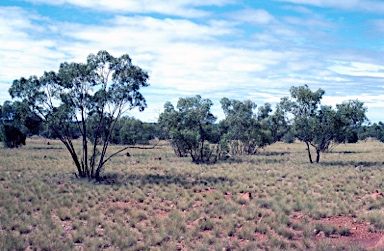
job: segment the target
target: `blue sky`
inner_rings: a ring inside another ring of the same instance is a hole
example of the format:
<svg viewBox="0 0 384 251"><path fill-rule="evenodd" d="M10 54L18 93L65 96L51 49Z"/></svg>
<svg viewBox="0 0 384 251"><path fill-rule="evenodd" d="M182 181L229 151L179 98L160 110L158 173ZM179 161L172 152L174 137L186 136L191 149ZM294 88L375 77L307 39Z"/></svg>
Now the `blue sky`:
<svg viewBox="0 0 384 251"><path fill-rule="evenodd" d="M176 104L178 98L199 94L204 98L210 98L214 103L213 112L220 119L224 118L218 101L223 97L241 100L251 99L260 106L267 102L274 104L284 96L289 96L289 87L307 84L313 90L321 88L326 91L322 104L332 105L351 99L358 99L368 106L368 118L373 122L384 121L383 109L384 105L384 1L370 0L205 0L114 0L2 0L0 4L0 103L10 99L7 91L14 79L34 75L41 76L44 71L57 70L61 62L83 62L90 53L106 50L116 57L128 53L134 62L149 73L151 86L142 90L149 107L143 112L130 112L132 116L144 121L156 121L166 100Z"/></svg>

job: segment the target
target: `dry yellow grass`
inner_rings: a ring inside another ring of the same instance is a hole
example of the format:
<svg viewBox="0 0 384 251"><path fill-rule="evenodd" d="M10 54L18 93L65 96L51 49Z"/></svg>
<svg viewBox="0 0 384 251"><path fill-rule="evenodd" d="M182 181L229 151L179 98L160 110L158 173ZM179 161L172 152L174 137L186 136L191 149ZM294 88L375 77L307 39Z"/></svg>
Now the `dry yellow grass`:
<svg viewBox="0 0 384 251"><path fill-rule="evenodd" d="M303 143L288 144L277 143L268 147L255 156L244 156L235 160L209 165L195 165L187 158L175 158L170 146L163 142L155 149L149 150L129 149L130 157L122 153L107 164L104 181L100 183L75 178L75 168L65 148L59 141L40 139L28 139L25 147L18 149L0 149L0 250L103 250L276 250L287 249L302 250L328 248L328 241L335 239L349 240L342 237L352 230L352 236L357 235L349 225L334 231L323 223L323 219L343 218L367 228L376 239L384 229L383 196L383 177L384 145L376 140L338 146L332 153L321 154L321 164L309 164ZM337 243L340 247L369 248L368 244L357 238L355 244L344 242ZM314 236L314 230L320 226L327 237ZM120 146L111 146L111 150L116 150Z"/></svg>

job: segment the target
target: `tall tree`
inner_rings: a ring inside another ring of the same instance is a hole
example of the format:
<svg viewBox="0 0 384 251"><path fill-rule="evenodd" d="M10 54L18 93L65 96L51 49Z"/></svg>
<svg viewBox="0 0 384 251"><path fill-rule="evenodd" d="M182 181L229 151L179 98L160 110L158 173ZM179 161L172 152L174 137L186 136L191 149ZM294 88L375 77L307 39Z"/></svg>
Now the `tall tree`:
<svg viewBox="0 0 384 251"><path fill-rule="evenodd" d="M210 99L203 99L199 94L194 97L180 98L175 109L173 105L168 101L164 106L164 112L160 114L159 120L159 124L168 135L175 152L177 156L181 157L189 155L192 159L193 162L198 163L215 161L219 157L213 153L216 153L209 143L217 143L217 135L215 135L213 123L216 121L216 117L212 114L210 110L213 104Z"/></svg>
<svg viewBox="0 0 384 251"><path fill-rule="evenodd" d="M249 100L244 101L232 100L224 98L220 100L222 107L226 119L220 123L225 133L224 137L229 147L230 153L231 155L242 154L255 154L258 149L272 143L271 133L268 127L268 119L271 109L269 104L260 107L258 116L254 113L254 109L258 106L253 102Z"/></svg>
<svg viewBox="0 0 384 251"><path fill-rule="evenodd" d="M86 63L62 63L58 72L46 72L40 77L32 76L28 78L21 78L14 81L9 91L12 97L24 100L35 113L39 115L46 124L52 129L68 150L76 166L78 176L82 178L99 179L102 171L107 161L118 153L125 149L120 150L107 156L107 151L114 128L118 120L124 113L137 107L142 112L146 106L146 101L139 91L141 87L147 87L148 74L137 66L133 65L130 57L126 54L116 58L111 55L106 51L100 51L95 55L90 53ZM75 125L82 139L80 157L73 144L69 128ZM97 121L91 136L87 128L90 115ZM101 149L97 150L98 144L101 144ZM91 146L87 145L91 138Z"/></svg>
<svg viewBox="0 0 384 251"><path fill-rule="evenodd" d="M279 104L277 104L274 112L270 117L270 127L272 134L273 142L284 140L284 141L289 143L293 143L294 139L292 135L291 128L289 124L288 123L288 118L286 118L284 110Z"/></svg>
<svg viewBox="0 0 384 251"><path fill-rule="evenodd" d="M307 85L297 87L290 87L291 99L284 97L281 101L280 106L293 115L292 129L296 137L306 143L309 161L313 163L310 147L314 147L316 152L316 163L320 162L320 153L328 151L331 147L346 141L348 133L362 125L367 119L365 114L367 110L363 103L356 100L347 101L337 105L335 110L330 106L321 106L321 100L325 92L321 88L316 91L311 91Z"/></svg>

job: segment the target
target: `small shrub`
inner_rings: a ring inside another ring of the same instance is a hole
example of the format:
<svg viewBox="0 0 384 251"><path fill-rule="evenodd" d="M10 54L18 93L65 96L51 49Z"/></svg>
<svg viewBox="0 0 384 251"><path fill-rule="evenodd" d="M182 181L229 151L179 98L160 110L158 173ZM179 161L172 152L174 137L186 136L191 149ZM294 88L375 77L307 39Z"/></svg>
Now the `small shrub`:
<svg viewBox="0 0 384 251"><path fill-rule="evenodd" d="M257 232L261 234L267 234L269 231L268 226L263 223L259 223L261 224L256 225L255 230L255 232Z"/></svg>
<svg viewBox="0 0 384 251"><path fill-rule="evenodd" d="M315 248L316 251L322 251L335 250L335 247L327 240L325 241L323 240L318 243L317 244Z"/></svg>
<svg viewBox="0 0 384 251"><path fill-rule="evenodd" d="M281 227L277 229L276 232L280 235L289 240L292 240L295 236L295 234L291 231L288 229L284 227Z"/></svg>
<svg viewBox="0 0 384 251"><path fill-rule="evenodd" d="M19 236L15 236L12 234L8 232L2 232L0 235L0 250L10 250L21 251L26 250L27 246L28 246L23 239Z"/></svg>
<svg viewBox="0 0 384 251"><path fill-rule="evenodd" d="M303 229L302 223L301 225L299 222L292 222L292 224L291 225L293 230L299 231Z"/></svg>
<svg viewBox="0 0 384 251"><path fill-rule="evenodd" d="M84 235L79 231L77 231L72 235L72 239L74 243L83 243L85 238L84 239Z"/></svg>
<svg viewBox="0 0 384 251"><path fill-rule="evenodd" d="M71 219L71 217L68 211L68 210L63 209L59 209L58 211L57 209L57 216L61 219L59 220L66 221L67 221Z"/></svg>
<svg viewBox="0 0 384 251"><path fill-rule="evenodd" d="M287 248L288 246L286 242L280 238L274 236L273 235L270 239L269 243L272 248L276 248L280 250L283 250Z"/></svg>
<svg viewBox="0 0 384 251"><path fill-rule="evenodd" d="M205 219L200 220L198 225L200 230L203 231L208 231L213 230L214 226L214 222L210 219L203 218Z"/></svg>
<svg viewBox="0 0 384 251"><path fill-rule="evenodd" d="M327 225L323 227L320 231L323 231L325 236L325 237L329 237L333 234L336 234L338 231L337 227L333 225Z"/></svg>
<svg viewBox="0 0 384 251"><path fill-rule="evenodd" d="M368 221L374 226L376 230L384 230L384 213L380 211L372 211L368 216Z"/></svg>
<svg viewBox="0 0 384 251"><path fill-rule="evenodd" d="M3 135L2 139L5 147L10 148L16 148L22 145L25 145L26 143L26 135L23 133L17 128L11 125L6 125L4 124L1 129L2 129L2 135Z"/></svg>
<svg viewBox="0 0 384 251"><path fill-rule="evenodd" d="M344 226L340 228L338 232L341 236L350 236L351 234L350 228L349 228L345 226Z"/></svg>
<svg viewBox="0 0 384 251"><path fill-rule="evenodd" d="M238 237L241 239L248 240L252 241L255 240L255 226L254 228L253 224L245 224L238 233Z"/></svg>

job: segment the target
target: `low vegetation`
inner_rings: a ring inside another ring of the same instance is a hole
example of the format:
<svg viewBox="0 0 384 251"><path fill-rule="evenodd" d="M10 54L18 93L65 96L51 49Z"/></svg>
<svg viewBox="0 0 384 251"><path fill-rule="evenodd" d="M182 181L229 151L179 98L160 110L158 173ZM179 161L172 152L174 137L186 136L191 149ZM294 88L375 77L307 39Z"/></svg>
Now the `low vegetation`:
<svg viewBox="0 0 384 251"><path fill-rule="evenodd" d="M370 140L340 145L330 153L323 154L320 164L309 164L303 143L275 143L266 147L255 155L248 155L212 164L195 165L187 158L176 157L171 146L164 141L152 150L129 149L129 154L122 152L109 162L102 180L90 182L84 179L77 179L74 173L76 169L60 141L28 137L26 146L18 149L0 148L0 250L233 250L380 250L379 241L384 228L383 163L384 156L382 143ZM81 150L81 141L74 140L75 148ZM111 151L121 149L117 146L110 145Z"/></svg>

